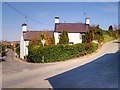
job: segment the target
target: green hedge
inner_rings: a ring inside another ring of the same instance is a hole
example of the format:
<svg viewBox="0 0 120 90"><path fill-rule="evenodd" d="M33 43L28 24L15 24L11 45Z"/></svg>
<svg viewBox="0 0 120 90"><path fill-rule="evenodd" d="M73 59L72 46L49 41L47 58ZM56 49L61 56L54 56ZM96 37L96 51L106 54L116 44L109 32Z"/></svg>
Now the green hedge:
<svg viewBox="0 0 120 90"><path fill-rule="evenodd" d="M85 55L93 52L97 49L98 45L94 43L89 43L91 44L86 43L85 44L81 44L67 45L58 45L48 46L43 48L38 46L29 46L29 50L28 61L36 63L47 62L45 63L49 62L53 62L62 61L73 58Z"/></svg>

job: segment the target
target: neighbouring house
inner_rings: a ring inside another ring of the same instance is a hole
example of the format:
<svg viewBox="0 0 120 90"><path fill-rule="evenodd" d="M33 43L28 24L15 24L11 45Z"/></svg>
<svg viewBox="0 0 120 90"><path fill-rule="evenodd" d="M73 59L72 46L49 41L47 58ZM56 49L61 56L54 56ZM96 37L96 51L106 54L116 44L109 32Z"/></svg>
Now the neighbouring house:
<svg viewBox="0 0 120 90"><path fill-rule="evenodd" d="M20 57L21 59L25 59L25 56L29 55L28 54L28 49L29 41L34 40L36 40L41 41L39 40L40 36L40 32L41 34L42 32L48 36L49 37L53 36L53 31L31 31L27 29L27 24L22 24L22 30L20 42Z"/></svg>
<svg viewBox="0 0 120 90"><path fill-rule="evenodd" d="M10 42L12 47L14 48L12 49L16 48L16 45L21 43L19 42L21 41L12 41Z"/></svg>
<svg viewBox="0 0 120 90"><path fill-rule="evenodd" d="M2 43L4 46L8 46L12 44L11 43L10 41L2 41Z"/></svg>
<svg viewBox="0 0 120 90"><path fill-rule="evenodd" d="M82 34L83 34L88 30L90 22L90 19L88 18L85 19L85 23L60 23L60 21L59 17L55 17L55 26L54 30L55 44L58 44L59 43L59 39L62 31L65 30L68 32L69 42L71 44L82 43Z"/></svg>
<svg viewBox="0 0 120 90"><path fill-rule="evenodd" d="M28 25L24 23L23 25L22 23L22 29L20 43L20 57L21 59L25 59L25 56L29 55L28 54L28 49L29 41L34 40L39 40L40 36L40 34L41 32L45 33L48 37L54 36L55 40L55 44L58 44L59 42L60 35L63 30L66 30L68 32L69 42L71 44L82 43L82 34L83 34L89 29L90 19L88 18L85 19L85 23L60 23L60 21L59 17L55 17L55 26L54 31L33 31L28 30L27 26Z"/></svg>

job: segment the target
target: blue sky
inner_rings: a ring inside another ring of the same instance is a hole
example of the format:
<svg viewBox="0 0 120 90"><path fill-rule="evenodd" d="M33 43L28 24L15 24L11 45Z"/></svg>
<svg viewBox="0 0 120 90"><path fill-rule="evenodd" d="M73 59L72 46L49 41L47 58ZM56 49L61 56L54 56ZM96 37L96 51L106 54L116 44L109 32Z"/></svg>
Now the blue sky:
<svg viewBox="0 0 120 90"><path fill-rule="evenodd" d="M118 3L116 2L78 2L55 2L57 3L53 2L19 2L13 3L9 2L9 4L16 8L18 10L22 12L29 17L33 18L38 21L41 23L39 23L27 18L28 30L46 30L44 29L54 30L54 18L55 16L59 16L60 18L60 22L73 23L83 22L84 24L85 18L86 16L90 18L90 25L95 24L95 25L99 24L102 29L108 29L109 25L113 25L118 23ZM7 40L20 40L21 28L21 24L25 22L25 17L14 10L4 3L3 2L2 11L2 26L3 34L2 39ZM85 17L84 13L85 11L86 15Z"/></svg>

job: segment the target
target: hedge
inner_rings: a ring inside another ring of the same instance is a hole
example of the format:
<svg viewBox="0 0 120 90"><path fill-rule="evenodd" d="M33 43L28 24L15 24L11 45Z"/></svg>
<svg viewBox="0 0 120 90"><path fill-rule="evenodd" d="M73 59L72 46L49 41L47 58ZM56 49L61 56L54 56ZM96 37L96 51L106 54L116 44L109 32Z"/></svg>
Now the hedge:
<svg viewBox="0 0 120 90"><path fill-rule="evenodd" d="M38 63L47 62L45 63L50 62L54 62L67 60L73 58L74 58L88 54L93 52L97 49L98 45L94 43L84 43L86 44L82 44L66 45L56 45L43 47L35 46L30 47L32 46L27 47L29 48L28 61L35 63Z"/></svg>

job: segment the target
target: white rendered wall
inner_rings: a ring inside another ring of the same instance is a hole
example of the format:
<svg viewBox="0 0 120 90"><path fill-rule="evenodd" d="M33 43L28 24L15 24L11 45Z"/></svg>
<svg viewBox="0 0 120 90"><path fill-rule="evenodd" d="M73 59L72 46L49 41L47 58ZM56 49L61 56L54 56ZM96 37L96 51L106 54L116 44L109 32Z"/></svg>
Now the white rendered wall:
<svg viewBox="0 0 120 90"><path fill-rule="evenodd" d="M24 56L28 55L28 47L27 46L29 45L29 41L24 41L23 36L23 34L21 34L20 47L20 58L23 59L24 59Z"/></svg>
<svg viewBox="0 0 120 90"><path fill-rule="evenodd" d="M68 33L69 41L69 42L73 42L74 44L78 43L82 43L82 34L78 33Z"/></svg>
<svg viewBox="0 0 120 90"><path fill-rule="evenodd" d="M24 42L23 35L21 33L20 45L20 58L23 59L24 59Z"/></svg>
<svg viewBox="0 0 120 90"><path fill-rule="evenodd" d="M73 42L74 44L78 43L82 43L82 34L78 33L68 33L69 41L69 42ZM55 42L55 44L59 43L59 33L58 32L54 32Z"/></svg>
<svg viewBox="0 0 120 90"><path fill-rule="evenodd" d="M28 55L28 49L29 41L24 41L24 56Z"/></svg>
<svg viewBox="0 0 120 90"><path fill-rule="evenodd" d="M58 32L54 32L55 44L59 43L59 33Z"/></svg>

